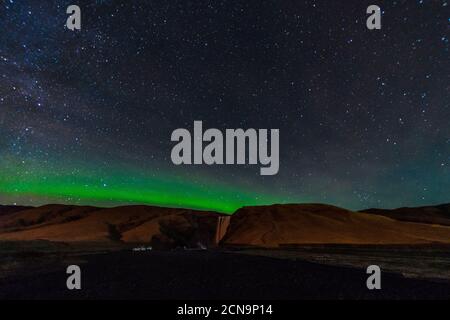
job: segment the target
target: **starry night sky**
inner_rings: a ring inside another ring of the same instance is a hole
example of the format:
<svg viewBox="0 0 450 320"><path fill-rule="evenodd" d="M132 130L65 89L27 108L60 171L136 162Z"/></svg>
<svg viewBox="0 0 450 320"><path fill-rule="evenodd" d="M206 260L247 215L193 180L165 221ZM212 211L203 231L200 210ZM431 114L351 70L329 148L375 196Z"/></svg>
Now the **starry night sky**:
<svg viewBox="0 0 450 320"><path fill-rule="evenodd" d="M450 201L450 62L449 58L450 4L447 0L362 1L358 0L263 1L259 0L233 1L51 1L1 0L0 5L0 199L1 204L43 204L52 202L110 206L137 203L210 209L229 212L243 205L300 202L330 203L352 209L425 205ZM174 166L170 159L172 130L183 127L192 131L194 120L202 120L205 128L280 128L280 172L274 176L259 176L259 166ZM66 29L66 7L77 3L82 9L82 31L73 32ZM381 31L369 31L366 27L366 9L369 4L378 4L383 12Z"/></svg>

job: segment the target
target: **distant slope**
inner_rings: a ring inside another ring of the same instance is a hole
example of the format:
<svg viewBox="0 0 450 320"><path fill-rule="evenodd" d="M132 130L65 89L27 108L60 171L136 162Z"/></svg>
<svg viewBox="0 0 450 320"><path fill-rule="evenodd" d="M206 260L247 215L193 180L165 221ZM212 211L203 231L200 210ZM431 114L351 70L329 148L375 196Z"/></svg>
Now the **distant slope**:
<svg viewBox="0 0 450 320"><path fill-rule="evenodd" d="M0 240L31 240L42 239L54 241L114 241L119 239L124 242L134 242L149 243L156 238L160 243L197 241L206 244L211 244L214 240L216 226L218 214L211 212L204 212L192 210L165 208L146 206L127 206L112 208L99 208L84 206L56 205L48 205L37 208L31 208L7 215L0 216Z"/></svg>
<svg viewBox="0 0 450 320"><path fill-rule="evenodd" d="M436 242L441 243L450 243L450 227L415 223L400 222L386 217L369 214L354 212L333 206L318 204L311 204L299 205L293 204L291 205L278 205L255 207L245 207L239 210L232 216L230 225L227 233L222 241L224 245L248 245L268 247L276 247L281 245L304 244L419 244Z"/></svg>
<svg viewBox="0 0 450 320"><path fill-rule="evenodd" d="M32 207L20 206L4 206L0 205L0 216L9 214L21 211L27 209L31 208Z"/></svg>
<svg viewBox="0 0 450 320"><path fill-rule="evenodd" d="M365 213L385 216L396 220L403 221L425 223L430 224L434 224L445 225L450 226L450 204L442 204L442 205L411 208L405 207L391 210L387 209L369 209L360 211Z"/></svg>

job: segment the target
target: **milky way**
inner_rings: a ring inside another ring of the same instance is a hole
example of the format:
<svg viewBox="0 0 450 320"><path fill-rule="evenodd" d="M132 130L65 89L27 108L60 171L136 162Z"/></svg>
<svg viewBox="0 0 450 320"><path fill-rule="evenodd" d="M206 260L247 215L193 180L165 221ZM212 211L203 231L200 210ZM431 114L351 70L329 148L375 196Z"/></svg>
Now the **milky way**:
<svg viewBox="0 0 450 320"><path fill-rule="evenodd" d="M74 203L109 206L136 203L209 209L230 212L243 205L297 202L321 202L352 208L414 206L450 201L450 122L449 1L425 1L192 1L5 1L0 4L0 181L0 204ZM209 128L280 128L280 170L277 176L263 177L255 166L174 166L170 159L172 130L192 127L194 120L200 120ZM65 28L66 7L77 3L82 9L82 30L73 32ZM369 31L366 27L366 7L376 2L382 9L382 30Z"/></svg>

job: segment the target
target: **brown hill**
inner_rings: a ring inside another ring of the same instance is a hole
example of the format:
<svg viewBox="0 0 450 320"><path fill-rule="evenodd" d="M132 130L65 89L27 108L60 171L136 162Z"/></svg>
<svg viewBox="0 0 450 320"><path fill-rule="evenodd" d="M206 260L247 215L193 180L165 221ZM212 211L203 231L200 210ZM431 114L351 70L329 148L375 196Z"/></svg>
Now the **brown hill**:
<svg viewBox="0 0 450 320"><path fill-rule="evenodd" d="M333 206L318 204L294 204L253 207L245 207L237 211L231 218L217 213L184 209L143 206L127 206L112 208L100 208L85 206L57 205L48 205L36 208L23 208L15 213L13 209L6 214L0 215L0 240L35 240L39 239L64 242L87 241L104 242L147 243L157 247L197 246L201 243L208 246L214 246L220 238L222 244L227 245L274 247L286 245L317 244L409 244L450 243L450 226L401 221L396 220L378 214L355 212Z"/></svg>
<svg viewBox="0 0 450 320"><path fill-rule="evenodd" d="M178 209L143 206L127 206L112 208L99 208L84 206L54 205L47 205L39 208L30 208L6 215L0 216L0 240L33 240L40 239L69 242L80 241L115 241L149 243L153 241L159 244L190 245L198 243L213 244L217 219L220 215L213 212L205 212L183 209Z"/></svg>
<svg viewBox="0 0 450 320"><path fill-rule="evenodd" d="M20 206L4 206L0 205L0 216L9 214L21 211L27 209L28 209L32 207Z"/></svg>
<svg viewBox="0 0 450 320"><path fill-rule="evenodd" d="M450 226L450 204L442 204L442 205L411 208L407 207L389 210L390 209L369 209L361 211L362 212L372 214L385 216L399 221L416 222L421 223L434 224L445 225Z"/></svg>
<svg viewBox="0 0 450 320"><path fill-rule="evenodd" d="M255 207L245 207L239 210L232 216L230 225L222 243L226 245L248 245L268 247L276 247L282 245L311 244L413 244L436 243L450 243L450 227L397 221L387 217L355 212L332 206L317 204L294 205L278 205Z"/></svg>

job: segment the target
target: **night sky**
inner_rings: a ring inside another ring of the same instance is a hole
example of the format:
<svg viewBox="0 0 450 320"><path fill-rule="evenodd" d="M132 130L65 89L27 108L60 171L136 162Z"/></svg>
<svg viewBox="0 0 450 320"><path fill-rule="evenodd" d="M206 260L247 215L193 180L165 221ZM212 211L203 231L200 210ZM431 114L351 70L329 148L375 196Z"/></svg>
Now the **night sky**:
<svg viewBox="0 0 450 320"><path fill-rule="evenodd" d="M51 203L91 204L108 206L137 203L209 209L230 212L243 205L300 202L328 203L354 209L426 205L450 201L450 0L363 1L357 0L264 1L258 0L234 1L72 1L1 0L0 6L0 204L39 204ZM172 131L179 128L193 129L193 120L202 120L205 128L280 128L280 172L274 176L260 176L259 165L174 166L170 159ZM366 27L366 9L369 4L379 4L383 13L381 30L369 31ZM82 11L82 30L73 32L65 28L69 4L78 4Z"/></svg>

